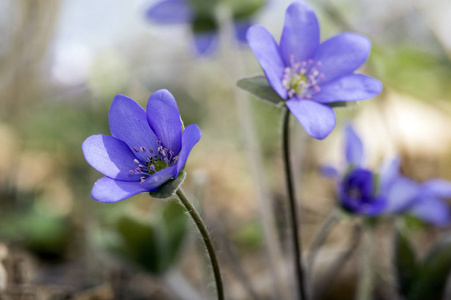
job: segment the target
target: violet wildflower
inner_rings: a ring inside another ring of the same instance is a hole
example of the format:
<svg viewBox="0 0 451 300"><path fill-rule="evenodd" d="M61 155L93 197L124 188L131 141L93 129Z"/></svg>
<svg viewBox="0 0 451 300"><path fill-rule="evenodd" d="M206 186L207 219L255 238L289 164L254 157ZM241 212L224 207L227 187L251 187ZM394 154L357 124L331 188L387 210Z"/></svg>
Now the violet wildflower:
<svg viewBox="0 0 451 300"><path fill-rule="evenodd" d="M386 214L405 215L411 215L429 224L441 227L449 225L451 222L450 208L445 199L451 199L451 182L441 179L432 179L419 183L411 179L399 174L400 166L400 161L396 158L388 167L389 180L387 191L387 201L388 205L385 211Z"/></svg>
<svg viewBox="0 0 451 300"><path fill-rule="evenodd" d="M360 74L353 73L368 59L371 47L370 41L362 35L347 32L339 34L320 43L320 30L317 18L311 6L304 2L297 1L291 4L286 10L285 21L279 45L265 28L259 25L252 26L248 31L247 38L249 44L261 66L269 83L279 96L287 100L285 104L302 125L310 136L319 139L323 139L328 136L335 127L336 119L333 109L325 104L334 102L351 101L357 101L372 98L381 92L382 84L376 79Z"/></svg>
<svg viewBox="0 0 451 300"><path fill-rule="evenodd" d="M91 195L96 200L103 202L116 202L127 198L139 193L156 191L164 184L178 177L185 164L191 150L201 137L200 128L194 124L187 126L183 132L179 113L175 99L168 90L159 90L150 96L147 106L147 112L136 102L132 99L118 94L112 102L109 112L109 124L111 136L98 134L91 136L84 141L82 147L85 158L90 165L106 176L100 179L94 184Z"/></svg>
<svg viewBox="0 0 451 300"><path fill-rule="evenodd" d="M379 184L378 175L364 167L364 148L361 140L352 127L349 125L345 127L345 148L347 168L345 173L342 178L339 178L338 171L330 167L325 170L326 176L338 177L337 189L338 199L341 207L345 210L351 213L369 216L375 216L380 214L384 211L387 204L386 196L384 197L385 191Z"/></svg>
<svg viewBox="0 0 451 300"><path fill-rule="evenodd" d="M330 167L323 169L324 176L338 178L338 196L341 207L350 213L370 216L383 215L412 215L427 223L437 226L445 226L450 224L451 218L449 206L444 199L451 198L451 182L441 179L433 179L420 183L400 174L400 160L396 158L385 163L377 174L363 167L364 155L363 143L352 127L348 125L345 129L345 140L347 171L340 179L338 171Z"/></svg>
<svg viewBox="0 0 451 300"><path fill-rule="evenodd" d="M146 10L146 16L149 20L163 24L191 24L194 37L194 45L198 53L202 55L207 55L213 52L217 46L219 39L218 31L219 31L218 25L213 14L214 12L214 1L198 4L192 1L186 0L161 0ZM235 38L242 43L246 43L246 32L252 24L249 16L260 7L252 8L250 14L246 11L244 15L239 14L234 18L233 27ZM197 6L203 6L199 10Z"/></svg>

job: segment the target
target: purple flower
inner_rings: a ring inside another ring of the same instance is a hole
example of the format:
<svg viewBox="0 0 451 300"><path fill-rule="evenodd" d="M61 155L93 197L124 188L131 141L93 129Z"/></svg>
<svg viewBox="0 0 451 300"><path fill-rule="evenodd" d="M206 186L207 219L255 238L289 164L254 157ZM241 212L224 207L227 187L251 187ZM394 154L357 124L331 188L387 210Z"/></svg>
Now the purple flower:
<svg viewBox="0 0 451 300"><path fill-rule="evenodd" d="M391 183L386 194L388 205L384 213L398 215L405 214L414 216L427 223L441 227L449 225L451 221L450 209L448 204L445 199L451 198L451 182L441 179L433 179L420 183L399 174L400 164L399 160L394 160L391 164L387 173L391 174Z"/></svg>
<svg viewBox="0 0 451 300"><path fill-rule="evenodd" d="M340 182L338 188L338 196L342 207L346 210L352 213L361 214L369 216L379 215L384 209L386 205L386 199L378 194L377 187L376 175L367 169L357 168L349 171Z"/></svg>
<svg viewBox="0 0 451 300"><path fill-rule="evenodd" d="M273 88L283 99L287 99L286 105L302 125L310 136L319 139L323 139L328 136L335 127L336 121L333 109L325 104L340 101L356 101L371 98L380 93L383 85L376 79L360 74L353 73L367 60L370 52L371 44L367 37L354 33L342 33L320 43L320 31L317 18L311 6L304 2L294 2L286 10L285 21L279 45L265 28L259 25L252 26L247 33L248 42L263 70L268 81Z"/></svg>
<svg viewBox="0 0 451 300"><path fill-rule="evenodd" d="M92 135L83 142L82 147L85 158L91 166L106 176L100 179L94 184L91 195L96 200L103 202L114 202L122 200L142 192L156 191L164 184L176 178L184 166L192 147L201 139L201 133L199 127L194 124L187 126L183 132L179 113L175 99L168 90L159 90L150 96L147 106L147 112L133 99L120 95L115 96L110 108L108 117L111 136L103 135Z"/></svg>
<svg viewBox="0 0 451 300"><path fill-rule="evenodd" d="M434 179L419 183L400 174L400 162L398 158L388 161L383 165L377 174L363 167L364 157L364 149L362 141L351 126L347 125L345 129L345 148L347 168L345 174L340 178L338 171L331 167L323 168L323 174L328 177L333 177L337 179L337 193L341 207L350 213L368 216L375 216L383 214L392 215L412 215L430 224L437 226L447 226L451 221L449 207L444 199L451 198L451 182L440 179Z"/></svg>
<svg viewBox="0 0 451 300"><path fill-rule="evenodd" d="M329 167L325 170L324 175L337 178L337 193L339 202L341 207L350 213L368 216L375 216L381 214L385 209L387 205L387 200L385 196L385 185L379 184L378 176L370 170L364 168L364 152L363 143L350 125L345 126L345 152L347 166L345 174L340 178L338 171L331 167Z"/></svg>
<svg viewBox="0 0 451 300"><path fill-rule="evenodd" d="M196 16L188 0L161 0L149 8L146 13L147 18L152 21L163 24L178 24L191 23L193 26L194 40L194 44L197 52L202 55L207 55L213 52L216 48L219 40L217 24L211 15L211 17L207 16L200 18ZM246 43L246 33L251 25L251 23L249 19L234 20L234 33L236 38L239 42Z"/></svg>

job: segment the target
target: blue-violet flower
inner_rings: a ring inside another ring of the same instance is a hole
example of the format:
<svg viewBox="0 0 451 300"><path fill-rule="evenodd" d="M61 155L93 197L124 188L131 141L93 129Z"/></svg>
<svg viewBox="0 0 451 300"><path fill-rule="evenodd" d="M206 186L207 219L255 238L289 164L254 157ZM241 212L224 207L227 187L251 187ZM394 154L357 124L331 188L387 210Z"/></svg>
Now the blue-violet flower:
<svg viewBox="0 0 451 300"><path fill-rule="evenodd" d="M217 46L219 38L217 25L215 21L212 17L205 16L201 18L195 13L189 0L161 0L147 9L146 16L149 20L163 24L179 24L188 23L193 25L194 45L197 52L202 55L207 55L213 52ZM246 32L252 24L250 18L234 19L233 27L235 38L242 43L246 43Z"/></svg>
<svg viewBox="0 0 451 300"><path fill-rule="evenodd" d="M304 2L299 1L291 4L286 11L284 25L279 46L272 36L263 26L255 25L250 28L247 33L247 40L262 68L269 83L273 88L286 102L287 107L298 120L310 136L319 139L323 139L329 135L335 127L336 119L333 109L325 104L340 101L357 101L372 98L381 92L382 84L376 79L360 74L353 73L368 59L371 47L370 41L364 36L354 33L341 33L320 43L320 30L317 18L311 6Z"/></svg>
<svg viewBox="0 0 451 300"><path fill-rule="evenodd" d="M182 133L182 125L175 99L168 90L159 90L151 95L147 104L147 112L133 99L120 95L115 96L110 108L108 117L111 136L98 134L91 136L83 142L82 147L85 158L91 166L106 176L100 179L94 184L91 195L96 200L103 202L114 202L122 200L142 192L156 191L165 183L177 177L183 168L191 150L201 137L201 131L196 124L188 125Z"/></svg>
<svg viewBox="0 0 451 300"><path fill-rule="evenodd" d="M364 157L364 149L362 141L351 126L347 125L345 129L345 149L347 166L345 174L341 177L336 169L329 167L323 169L323 174L337 179L337 189L338 199L341 207L350 213L368 216L389 215L412 215L430 224L437 226L446 226L451 222L450 209L444 198L451 198L451 182L440 179L434 179L419 183L400 174L400 160L396 158L388 161L383 165L377 174L363 167Z"/></svg>

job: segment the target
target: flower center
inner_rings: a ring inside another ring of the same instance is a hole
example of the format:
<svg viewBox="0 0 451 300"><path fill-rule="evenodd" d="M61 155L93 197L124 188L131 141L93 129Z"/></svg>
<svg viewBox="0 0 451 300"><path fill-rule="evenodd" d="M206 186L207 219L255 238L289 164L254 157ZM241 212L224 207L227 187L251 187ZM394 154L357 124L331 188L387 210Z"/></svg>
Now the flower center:
<svg viewBox="0 0 451 300"><path fill-rule="evenodd" d="M155 153L153 149L149 148L148 149L143 146L138 148L133 146L133 150L137 153L141 152L142 153L148 154L145 162L142 162L135 157L134 162L137 166L134 170L129 170L130 175L139 174L143 176L140 179L141 183L145 181L149 176L159 171L168 167L176 164L180 156L174 154L174 152L162 146L161 141L158 141L157 153Z"/></svg>
<svg viewBox="0 0 451 300"><path fill-rule="evenodd" d="M300 62L294 62L293 56L291 56L290 61L290 67L286 67L284 73L282 84L284 88L288 91L289 98L296 96L299 98L304 98L308 99L311 98L312 94L319 92L320 88L317 84L324 78L324 74L320 74L316 67L321 66L321 61L315 61L311 60Z"/></svg>

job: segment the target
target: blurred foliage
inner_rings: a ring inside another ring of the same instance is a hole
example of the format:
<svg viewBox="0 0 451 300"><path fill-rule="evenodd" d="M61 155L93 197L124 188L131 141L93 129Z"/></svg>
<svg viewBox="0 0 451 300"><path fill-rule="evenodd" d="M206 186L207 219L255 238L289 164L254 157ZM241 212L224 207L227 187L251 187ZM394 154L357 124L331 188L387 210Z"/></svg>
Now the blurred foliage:
<svg viewBox="0 0 451 300"><path fill-rule="evenodd" d="M102 241L108 250L122 258L133 263L141 268L154 275L161 275L166 272L175 265L180 255L188 230L188 220L184 208L174 199L170 199L160 204L156 210L152 211L150 220L142 220L130 215L123 214L114 221L111 228L105 230L109 231Z"/></svg>
<svg viewBox="0 0 451 300"><path fill-rule="evenodd" d="M397 229L394 245L394 259L400 293L408 300L433 299L442 299L446 288L446 284L451 268L451 234L444 234L440 240L434 245L431 248L423 259L419 260L407 234Z"/></svg>
<svg viewBox="0 0 451 300"><path fill-rule="evenodd" d="M37 204L26 210L23 209L11 211L6 215L1 215L0 229L1 227L0 237L7 240L21 243L32 252L45 259L61 259L66 258L69 245L73 240L74 232L74 228L67 216L63 216L50 213L48 209L43 205Z"/></svg>
<svg viewBox="0 0 451 300"><path fill-rule="evenodd" d="M376 63L378 70L383 78L384 85L394 87L400 91L431 102L435 99L446 99L451 100L451 86L449 83L451 80L451 62L447 56L438 56L417 48L412 47L382 48L375 46L372 52L372 58Z"/></svg>
<svg viewBox="0 0 451 300"><path fill-rule="evenodd" d="M243 248L247 250L254 250L259 248L262 244L264 240L264 237L260 222L257 218L243 224L235 229L234 233L232 233L232 239L236 244L238 246Z"/></svg>

